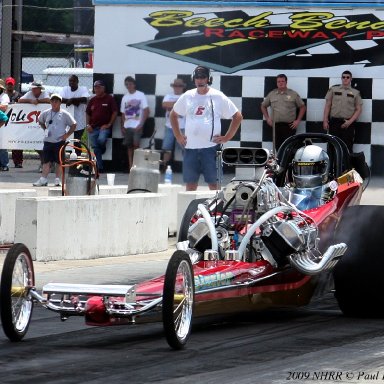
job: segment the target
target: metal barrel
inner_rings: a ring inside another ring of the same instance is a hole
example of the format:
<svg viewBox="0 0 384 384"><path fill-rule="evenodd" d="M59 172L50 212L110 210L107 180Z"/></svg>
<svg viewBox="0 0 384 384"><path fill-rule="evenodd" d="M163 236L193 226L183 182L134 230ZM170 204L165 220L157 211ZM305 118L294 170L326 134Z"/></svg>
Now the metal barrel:
<svg viewBox="0 0 384 384"><path fill-rule="evenodd" d="M150 192L154 193L158 192L158 187L160 176L159 166L160 162L160 153L151 150L141 149L136 149L134 153L133 165L128 178L128 189L127 193L135 193Z"/></svg>

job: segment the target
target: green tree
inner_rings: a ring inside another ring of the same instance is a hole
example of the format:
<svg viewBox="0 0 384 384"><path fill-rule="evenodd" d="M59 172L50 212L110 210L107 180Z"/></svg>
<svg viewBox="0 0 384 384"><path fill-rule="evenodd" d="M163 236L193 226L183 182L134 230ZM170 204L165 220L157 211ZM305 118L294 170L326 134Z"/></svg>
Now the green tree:
<svg viewBox="0 0 384 384"><path fill-rule="evenodd" d="M27 31L66 33L73 33L74 27L73 0L23 0L23 29Z"/></svg>
<svg viewBox="0 0 384 384"><path fill-rule="evenodd" d="M92 0L23 0L23 30L36 32L74 34L93 35L94 29L94 8L92 4ZM23 41L23 56L54 57L64 57L73 56L73 45L42 42Z"/></svg>

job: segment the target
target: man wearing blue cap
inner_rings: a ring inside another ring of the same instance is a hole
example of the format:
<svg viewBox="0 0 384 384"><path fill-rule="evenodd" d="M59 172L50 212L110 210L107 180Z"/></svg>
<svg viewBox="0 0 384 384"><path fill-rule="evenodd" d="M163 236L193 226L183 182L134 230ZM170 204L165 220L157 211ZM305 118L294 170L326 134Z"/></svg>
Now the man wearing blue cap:
<svg viewBox="0 0 384 384"><path fill-rule="evenodd" d="M106 87L104 81L100 80L96 80L94 83L94 90L95 96L89 100L86 110L87 131L95 154L96 155L97 165L99 173L103 173L103 167L102 154L105 153L107 140L111 135L112 127L118 112L118 107L113 96L106 93Z"/></svg>

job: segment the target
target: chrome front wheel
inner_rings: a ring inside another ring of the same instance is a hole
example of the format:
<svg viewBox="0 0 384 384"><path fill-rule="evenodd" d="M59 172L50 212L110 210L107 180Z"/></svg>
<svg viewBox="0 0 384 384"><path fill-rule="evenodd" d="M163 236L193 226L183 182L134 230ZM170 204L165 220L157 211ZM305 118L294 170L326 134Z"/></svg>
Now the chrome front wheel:
<svg viewBox="0 0 384 384"><path fill-rule="evenodd" d="M25 335L28 329L30 323L33 307L33 301L29 291L34 287L35 282L32 258L28 249L24 244L18 243L11 247L6 256L4 263L1 277L0 298L0 312L2 325L5 335L12 341L20 341Z"/></svg>
<svg viewBox="0 0 384 384"><path fill-rule="evenodd" d="M191 331L193 314L194 298L195 291L194 286L193 268L189 257L187 253L179 250L174 253L169 261L165 277L163 293L163 305L162 309L163 315L163 325L167 341L170 346L175 349L182 349L188 341Z"/></svg>

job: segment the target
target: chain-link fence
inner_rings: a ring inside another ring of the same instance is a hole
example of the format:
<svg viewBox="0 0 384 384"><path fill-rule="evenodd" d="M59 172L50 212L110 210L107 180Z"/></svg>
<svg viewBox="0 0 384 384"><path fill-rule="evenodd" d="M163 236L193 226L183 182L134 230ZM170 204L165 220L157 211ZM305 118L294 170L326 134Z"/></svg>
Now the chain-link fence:
<svg viewBox="0 0 384 384"><path fill-rule="evenodd" d="M67 57L22 57L21 90L24 94L30 87L30 83L34 81L41 83L48 92L53 93L59 93L62 87L68 85L68 80L71 75L78 75L80 85L86 86L88 89L92 89L93 69L93 49L83 49L82 55L77 53Z"/></svg>
<svg viewBox="0 0 384 384"><path fill-rule="evenodd" d="M59 91L62 86L68 85L68 77L72 74L78 75L81 83L87 87L92 84L93 50L94 8L91 0L0 0L0 61L1 79L12 75L17 81L17 90L24 92L29 90L31 81L42 82L46 90L52 93Z"/></svg>

